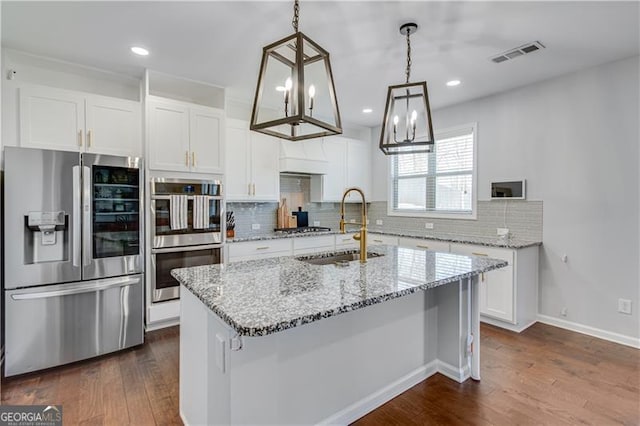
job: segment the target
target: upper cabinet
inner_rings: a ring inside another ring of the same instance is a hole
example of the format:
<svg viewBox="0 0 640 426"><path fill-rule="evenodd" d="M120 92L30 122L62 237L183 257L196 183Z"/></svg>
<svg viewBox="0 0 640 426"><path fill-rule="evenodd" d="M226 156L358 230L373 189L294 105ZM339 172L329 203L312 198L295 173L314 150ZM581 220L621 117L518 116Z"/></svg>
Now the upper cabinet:
<svg viewBox="0 0 640 426"><path fill-rule="evenodd" d="M20 87L19 92L20 146L34 148L86 152L115 155L141 156L141 132L140 103L132 101L58 89L41 87Z"/></svg>
<svg viewBox="0 0 640 426"><path fill-rule="evenodd" d="M356 187L362 189L366 198L371 199L371 148L369 142L338 136L325 138L322 142L325 155L329 163L329 170L325 175L312 175L311 186L311 202L340 202L343 194L347 188ZM344 201L349 202L361 202L361 196L352 191Z"/></svg>
<svg viewBox="0 0 640 426"><path fill-rule="evenodd" d="M222 110L163 99L147 99L148 144L149 168L155 170L208 173L213 174L220 174L224 172L224 114Z"/></svg>
<svg viewBox="0 0 640 426"><path fill-rule="evenodd" d="M225 157L226 168L227 196L227 201L279 201L279 139L249 131L248 122L229 119L227 123Z"/></svg>

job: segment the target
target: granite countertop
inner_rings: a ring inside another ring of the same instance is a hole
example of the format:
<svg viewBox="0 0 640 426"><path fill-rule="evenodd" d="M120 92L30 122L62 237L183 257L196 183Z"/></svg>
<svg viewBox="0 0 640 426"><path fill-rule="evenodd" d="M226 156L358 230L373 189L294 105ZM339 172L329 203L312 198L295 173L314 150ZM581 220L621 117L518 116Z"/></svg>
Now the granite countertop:
<svg viewBox="0 0 640 426"><path fill-rule="evenodd" d="M325 265L314 265L298 260L293 256L175 269L171 273L175 278L240 335L251 336L263 336L413 293L453 282L488 271L507 266L506 261L390 246L369 247L369 252L375 252L383 256L371 258L363 266L357 261L349 262L347 266ZM306 256L315 257L322 254Z"/></svg>
<svg viewBox="0 0 640 426"><path fill-rule="evenodd" d="M532 241L513 238L506 239L498 238L471 236L466 236L449 234L433 235L428 235L406 232L407 233L382 230L369 229L368 234L374 234L423 239L457 243L473 244L493 247L517 249L522 248L541 245L542 241ZM289 234L281 232L272 232L249 237L237 237L227 240L228 243L267 240L286 238L298 238L337 234L341 233L337 230L302 233L293 233ZM348 233L352 233L357 232L357 229L350 229Z"/></svg>

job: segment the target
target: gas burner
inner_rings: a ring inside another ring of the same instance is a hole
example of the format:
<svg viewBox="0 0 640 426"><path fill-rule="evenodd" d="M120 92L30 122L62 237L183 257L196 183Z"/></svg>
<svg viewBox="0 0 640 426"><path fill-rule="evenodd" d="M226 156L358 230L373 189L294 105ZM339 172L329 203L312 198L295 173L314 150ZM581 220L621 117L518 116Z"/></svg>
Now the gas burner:
<svg viewBox="0 0 640 426"><path fill-rule="evenodd" d="M289 234L299 233L322 232L326 232L331 231L331 228L326 227L308 226L307 227L289 228L278 228L274 229L275 232L279 232Z"/></svg>

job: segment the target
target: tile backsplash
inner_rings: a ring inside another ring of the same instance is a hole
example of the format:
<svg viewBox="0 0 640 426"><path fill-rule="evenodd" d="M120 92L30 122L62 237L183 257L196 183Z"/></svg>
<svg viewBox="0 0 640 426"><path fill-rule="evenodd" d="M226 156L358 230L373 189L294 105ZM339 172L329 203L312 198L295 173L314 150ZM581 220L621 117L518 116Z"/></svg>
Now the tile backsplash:
<svg viewBox="0 0 640 426"><path fill-rule="evenodd" d="M516 238L524 240L542 241L543 201L508 200L510 201L497 200L495 201L477 201L477 220L446 219L387 216L387 202L374 202L368 204L369 229L373 231L382 229L393 232L412 233L419 235L452 235L483 237L496 237L496 228L509 228L511 234ZM289 210L297 210L298 206L309 213L309 224L316 222L321 226L337 229L339 225L339 203L311 203L309 194L310 180L309 176L294 176L282 175L280 181L281 197L287 198ZM235 211L236 237L249 237L270 232L276 227L276 210L279 203L228 202L226 211ZM360 203L346 205L346 217L359 220ZM433 229L425 229L425 223L433 223ZM252 230L252 224L260 224L260 230ZM376 225L376 220L383 220L383 226Z"/></svg>

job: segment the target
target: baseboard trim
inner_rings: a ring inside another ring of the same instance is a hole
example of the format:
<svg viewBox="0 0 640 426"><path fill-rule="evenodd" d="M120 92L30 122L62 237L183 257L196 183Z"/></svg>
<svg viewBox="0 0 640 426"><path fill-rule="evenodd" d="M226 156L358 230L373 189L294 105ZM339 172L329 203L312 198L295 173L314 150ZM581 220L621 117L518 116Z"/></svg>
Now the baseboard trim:
<svg viewBox="0 0 640 426"><path fill-rule="evenodd" d="M181 324L180 323L180 319L178 318L168 320L151 323L146 324L145 327L145 331L148 332L170 327Z"/></svg>
<svg viewBox="0 0 640 426"><path fill-rule="evenodd" d="M179 410L179 414L182 421L183 425L188 426L189 426L189 423L187 422L185 417L182 411L183 410Z"/></svg>
<svg viewBox="0 0 640 426"><path fill-rule="evenodd" d="M442 361L438 361L438 372L451 379L459 383L461 383L470 378L470 370L468 365L461 369Z"/></svg>
<svg viewBox="0 0 640 426"><path fill-rule="evenodd" d="M535 319L524 325L517 325L504 321L495 319L488 317L481 316L480 321L488 324L515 332L520 333L531 326L537 322Z"/></svg>
<svg viewBox="0 0 640 426"><path fill-rule="evenodd" d="M542 323L584 334L627 346L640 349L640 338L637 338L620 334L573 322L545 315L538 314L538 321Z"/></svg>
<svg viewBox="0 0 640 426"><path fill-rule="evenodd" d="M352 404L344 409L319 422L319 424L349 424L362 417L368 413L424 380L430 377L439 371L439 360L433 360L427 364L418 368L401 378L393 382L379 390Z"/></svg>

